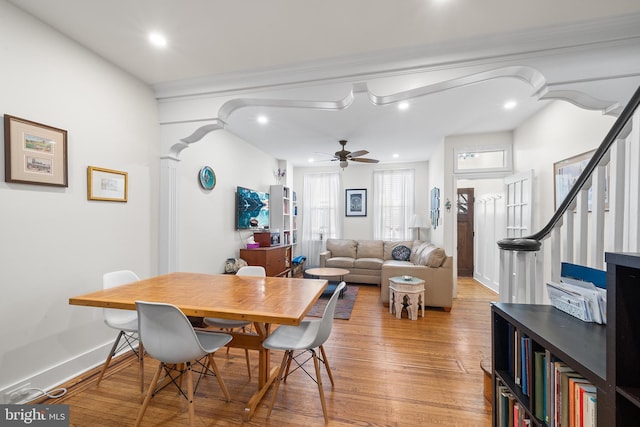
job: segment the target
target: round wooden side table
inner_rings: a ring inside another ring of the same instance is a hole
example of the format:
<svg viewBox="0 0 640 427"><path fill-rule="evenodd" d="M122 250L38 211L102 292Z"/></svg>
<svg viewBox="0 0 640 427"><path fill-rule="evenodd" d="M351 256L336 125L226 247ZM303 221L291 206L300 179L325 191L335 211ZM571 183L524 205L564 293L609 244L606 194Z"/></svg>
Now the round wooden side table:
<svg viewBox="0 0 640 427"><path fill-rule="evenodd" d="M344 280L344 276L350 273L350 271L346 269L338 268L310 268L305 271L307 274L319 277L339 277L339 280L342 281Z"/></svg>
<svg viewBox="0 0 640 427"><path fill-rule="evenodd" d="M337 268L331 268L327 267L325 268L312 268L305 270L305 274L317 277L317 278L324 277L338 277L340 282L344 281L344 276L350 273L349 269ZM338 283L333 284L329 283L323 295L326 293L333 293L338 284ZM342 298L347 288L347 285L340 292L339 298Z"/></svg>

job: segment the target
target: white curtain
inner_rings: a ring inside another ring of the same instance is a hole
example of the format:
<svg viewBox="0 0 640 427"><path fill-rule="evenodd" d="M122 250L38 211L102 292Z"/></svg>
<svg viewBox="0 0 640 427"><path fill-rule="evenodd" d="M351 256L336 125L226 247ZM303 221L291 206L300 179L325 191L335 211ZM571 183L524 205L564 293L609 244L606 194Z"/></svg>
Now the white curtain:
<svg viewBox="0 0 640 427"><path fill-rule="evenodd" d="M339 238L342 234L340 227L338 208L339 204L340 178L338 172L328 172L326 173L310 173L304 175L304 185L302 205L302 231L301 254L307 257L307 266L319 266L319 253L325 250L325 242L327 238Z"/></svg>
<svg viewBox="0 0 640 427"><path fill-rule="evenodd" d="M414 195L415 173L413 169L400 169L396 170L382 170L374 171L373 202L374 240L412 240L412 232L409 228L411 219L414 214Z"/></svg>

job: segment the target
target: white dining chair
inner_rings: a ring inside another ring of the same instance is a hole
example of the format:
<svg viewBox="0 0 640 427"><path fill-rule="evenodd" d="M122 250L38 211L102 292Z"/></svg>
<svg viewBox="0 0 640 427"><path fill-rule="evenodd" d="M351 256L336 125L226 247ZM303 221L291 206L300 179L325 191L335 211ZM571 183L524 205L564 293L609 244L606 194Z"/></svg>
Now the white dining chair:
<svg viewBox="0 0 640 427"><path fill-rule="evenodd" d="M273 396L267 417L271 414L276 398L279 387L281 381L286 381L287 376L299 368L303 371L317 383L319 391L325 422L328 423L328 418L320 370L320 362L324 365L333 388L334 385L333 377L323 345L329 337L332 329L334 313L340 293L346 285L344 281L337 286L325 308L322 318L316 319L303 320L299 326L281 325L262 343L264 347L271 350L281 350L285 351L275 382ZM313 359L316 375L315 380L302 365L312 358ZM310 352L311 356L300 362L296 359ZM296 361L297 367L290 372L291 361ZM316 349L320 349L321 357L317 354ZM294 356L295 351L300 352Z"/></svg>
<svg viewBox="0 0 640 427"><path fill-rule="evenodd" d="M134 310L112 309L103 309L103 318L106 325L114 329L119 331L118 335L106 359L97 381L97 385L99 385L114 355L118 353L128 346L137 355L139 363L140 391L144 392L144 348L138 337L138 321L137 314ZM140 280L137 274L129 270L120 270L107 273L103 275L103 289L107 289L129 283L135 282ZM121 340L123 340L122 344L120 345ZM134 345L138 343L137 347Z"/></svg>
<svg viewBox="0 0 640 427"><path fill-rule="evenodd" d="M232 338L229 334L195 330L186 316L174 305L163 303L136 301L136 306L138 317L140 338L144 343L147 353L152 357L160 362L154 376L138 414L135 425L139 426L152 397L163 369L175 384L179 387L176 379L186 374L187 384L186 396L188 403L189 425L193 427L195 423L194 394L193 379L192 375L193 365L203 358L207 357L207 363L201 366L206 370L214 373L225 396L227 403L231 400L225 384L214 360L213 353L230 342Z"/></svg>
<svg viewBox="0 0 640 427"><path fill-rule="evenodd" d="M228 331L233 331L231 330L240 328L243 332L246 331L246 327L250 325L250 322L238 320L208 317L203 319L203 321L206 325ZM243 266L236 273L237 276L247 276L266 277L266 272L264 267L260 266ZM245 355L249 378L251 378L251 368L248 348L245 350Z"/></svg>

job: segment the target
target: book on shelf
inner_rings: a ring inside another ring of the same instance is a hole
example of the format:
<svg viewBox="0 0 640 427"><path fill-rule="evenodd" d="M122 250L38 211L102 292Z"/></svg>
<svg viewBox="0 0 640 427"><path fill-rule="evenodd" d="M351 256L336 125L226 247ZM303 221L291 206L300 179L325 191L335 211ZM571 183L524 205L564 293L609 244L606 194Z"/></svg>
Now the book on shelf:
<svg viewBox="0 0 640 427"><path fill-rule="evenodd" d="M572 397L570 384L570 380L574 378L584 378L576 372L572 371L570 372L561 372L560 377L561 385L559 402L560 410L560 426L570 426L571 419L574 418L571 411L573 407L572 404Z"/></svg>
<svg viewBox="0 0 640 427"><path fill-rule="evenodd" d="M576 421L576 425L581 427L585 425L586 417L587 417L586 410L587 403L586 396L589 392L595 396L597 391L594 385L588 382L584 382L575 385L575 392L576 416L575 414Z"/></svg>
<svg viewBox="0 0 640 427"><path fill-rule="evenodd" d="M545 370L546 366L545 361L545 353L542 351L536 351L534 354L534 382L533 386L534 400L534 405L533 412L536 417L541 420L545 420L546 406L546 375Z"/></svg>
<svg viewBox="0 0 640 427"><path fill-rule="evenodd" d="M497 386L497 405L498 425L501 427L508 427L508 417L509 419L508 410L509 409L508 402L508 395L509 389L504 385L498 381Z"/></svg>
<svg viewBox="0 0 640 427"><path fill-rule="evenodd" d="M521 358L520 362L521 366L521 388L524 395L529 396L530 384L530 359L529 359L531 340L525 336L521 338Z"/></svg>
<svg viewBox="0 0 640 427"><path fill-rule="evenodd" d="M516 385L521 386L521 344L520 333L518 329L514 328L513 333L514 334L513 343L514 347L513 352L513 361L514 367L513 365L514 373L513 371L514 381Z"/></svg>
<svg viewBox="0 0 640 427"><path fill-rule="evenodd" d="M554 387L552 392L554 404L553 418L550 425L557 426L562 425L562 375L568 373L575 373L574 370L561 361L555 361L553 364Z"/></svg>
<svg viewBox="0 0 640 427"><path fill-rule="evenodd" d="M585 391L584 394L583 419L583 427L597 427L597 392Z"/></svg>
<svg viewBox="0 0 640 427"><path fill-rule="evenodd" d="M581 413L580 400L579 389L578 385L582 383L588 383L587 379L580 377L573 378L569 378L569 414L570 412L569 425L572 426L581 426L580 419Z"/></svg>
<svg viewBox="0 0 640 427"><path fill-rule="evenodd" d="M545 352L545 406L545 416L544 420L547 425L551 427L554 427L553 421L554 405L554 395L553 391L555 390L554 365L554 361L548 348Z"/></svg>
<svg viewBox="0 0 640 427"><path fill-rule="evenodd" d="M519 402L515 401L513 407L513 413L512 418L513 424L509 424L509 426L522 427L530 425L530 420L527 413L524 408Z"/></svg>
<svg viewBox="0 0 640 427"><path fill-rule="evenodd" d="M514 378L514 363L515 365L514 356L514 346L513 342L514 342L515 329L512 324L509 323L507 326L508 331L507 334L507 371L510 377Z"/></svg>
<svg viewBox="0 0 640 427"><path fill-rule="evenodd" d="M508 416L507 425L510 427L514 426L514 407L516 403L516 399L514 395L510 392L508 395Z"/></svg>

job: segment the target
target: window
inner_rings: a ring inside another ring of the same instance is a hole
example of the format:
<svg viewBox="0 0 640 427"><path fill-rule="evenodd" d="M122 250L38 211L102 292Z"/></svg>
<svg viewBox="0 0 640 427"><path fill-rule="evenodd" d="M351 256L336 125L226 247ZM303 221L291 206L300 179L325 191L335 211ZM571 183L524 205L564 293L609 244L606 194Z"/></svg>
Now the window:
<svg viewBox="0 0 640 427"><path fill-rule="evenodd" d="M497 145L493 147L473 148L458 147L455 151L454 168L454 173L491 172L510 171L512 167L512 151L511 146L501 145Z"/></svg>
<svg viewBox="0 0 640 427"><path fill-rule="evenodd" d="M302 234L301 251L307 258L308 266L319 266L319 253L325 249L325 242L327 238L337 238L341 236L339 211L340 189L339 172L329 172L327 173L320 173L304 174L302 205Z"/></svg>
<svg viewBox="0 0 640 427"><path fill-rule="evenodd" d="M414 213L414 199L415 173L413 169L399 169L397 170L382 170L373 172L374 182L373 189L374 197L373 208L374 234L373 238L379 240L407 240L411 239L410 221Z"/></svg>

